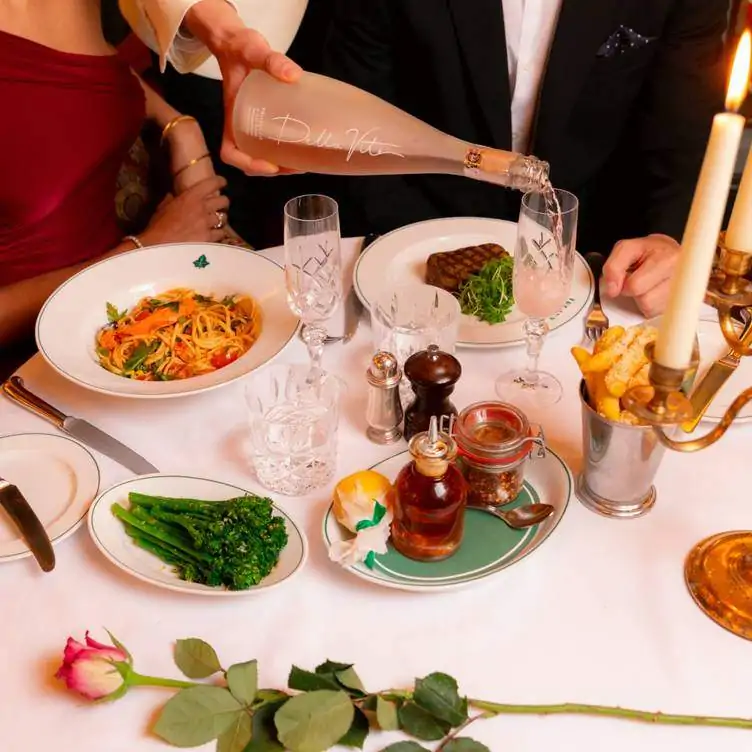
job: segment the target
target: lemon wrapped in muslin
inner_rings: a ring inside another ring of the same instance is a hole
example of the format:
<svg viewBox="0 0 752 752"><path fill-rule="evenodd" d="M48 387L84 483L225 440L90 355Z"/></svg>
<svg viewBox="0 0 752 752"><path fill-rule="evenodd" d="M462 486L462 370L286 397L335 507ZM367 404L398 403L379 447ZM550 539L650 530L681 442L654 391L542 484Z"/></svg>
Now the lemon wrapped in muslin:
<svg viewBox="0 0 752 752"><path fill-rule="evenodd" d="M386 553L392 518L390 493L393 485L386 477L372 470L367 470L354 473L339 481L334 490L333 499L333 513L338 522L356 536L348 540L335 542L330 546L329 555L331 560L347 566L364 561L369 568L373 566L375 555Z"/></svg>

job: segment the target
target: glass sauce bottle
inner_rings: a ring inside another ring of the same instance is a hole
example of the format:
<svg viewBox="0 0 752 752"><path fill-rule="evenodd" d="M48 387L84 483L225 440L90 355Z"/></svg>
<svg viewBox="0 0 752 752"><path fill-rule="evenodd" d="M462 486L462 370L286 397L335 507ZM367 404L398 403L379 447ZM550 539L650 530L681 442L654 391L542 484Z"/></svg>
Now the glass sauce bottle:
<svg viewBox="0 0 752 752"><path fill-rule="evenodd" d="M460 363L453 355L439 350L438 345L429 345L426 350L415 353L405 361L404 372L412 387L415 397L405 411L405 437L408 441L419 432L428 431L432 415L438 418L438 427L443 429L447 420L446 427L450 431L451 418L457 415L457 410L449 399L462 372Z"/></svg>
<svg viewBox="0 0 752 752"><path fill-rule="evenodd" d="M420 432L410 441L409 449L413 459L400 472L395 483L393 498L394 517L391 529L392 545L406 557L421 561L434 561L444 559L452 555L459 547L463 537L467 487L465 479L453 463L457 450L454 440L447 434L439 431L437 417L432 416L428 432Z"/></svg>

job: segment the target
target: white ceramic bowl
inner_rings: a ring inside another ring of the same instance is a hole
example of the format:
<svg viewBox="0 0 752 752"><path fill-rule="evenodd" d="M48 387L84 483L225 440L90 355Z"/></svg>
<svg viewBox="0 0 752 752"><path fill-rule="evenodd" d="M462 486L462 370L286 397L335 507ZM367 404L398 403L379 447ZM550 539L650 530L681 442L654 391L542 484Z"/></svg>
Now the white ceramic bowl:
<svg viewBox="0 0 752 752"><path fill-rule="evenodd" d="M231 246L216 244L184 243L149 247L109 258L83 270L59 287L46 302L37 319L36 339L41 355L60 374L79 385L109 395L136 398L160 398L175 397L206 391L231 382L255 370L275 357L294 336L299 322L287 306L284 272L278 265L254 252ZM262 306L263 322L261 335L248 352L234 362L214 372L180 380L159 382L133 380L109 372L99 364L95 350L95 334L107 322L106 303L110 302L120 310L132 307L143 297L158 294L177 287L190 288L202 294L220 297L231 294L251 295Z"/></svg>

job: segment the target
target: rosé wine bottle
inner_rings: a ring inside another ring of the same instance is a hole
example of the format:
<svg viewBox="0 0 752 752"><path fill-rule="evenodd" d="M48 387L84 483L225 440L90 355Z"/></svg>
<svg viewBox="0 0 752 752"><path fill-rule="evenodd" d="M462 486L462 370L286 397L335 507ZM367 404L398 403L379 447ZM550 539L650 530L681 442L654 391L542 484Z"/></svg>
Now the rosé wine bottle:
<svg viewBox="0 0 752 752"><path fill-rule="evenodd" d="M344 82L307 72L294 84L280 82L262 71L253 71L240 87L234 108L233 124L235 140L239 148L250 155L290 169L308 172L344 175L368 175L424 173L461 175L524 191L549 191L548 164L534 157L475 145L447 135L379 98Z"/></svg>

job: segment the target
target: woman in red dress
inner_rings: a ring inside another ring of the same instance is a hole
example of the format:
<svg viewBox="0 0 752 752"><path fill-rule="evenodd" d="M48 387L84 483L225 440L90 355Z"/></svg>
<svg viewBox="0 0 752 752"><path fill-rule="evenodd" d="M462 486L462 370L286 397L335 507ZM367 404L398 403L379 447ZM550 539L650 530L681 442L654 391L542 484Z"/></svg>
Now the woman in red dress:
<svg viewBox="0 0 752 752"><path fill-rule="evenodd" d="M183 118L140 81L103 38L98 0L15 0L0 4L0 165L0 350L30 334L37 314L47 297L66 279L97 260L145 245L185 241L216 242L223 237L228 199L220 193L226 182L215 175L200 128L191 118ZM170 150L175 195L163 201L143 234L123 239L117 218L115 197L118 172L148 116L160 126Z"/></svg>

